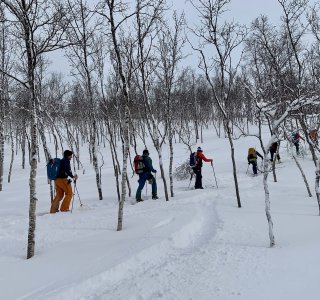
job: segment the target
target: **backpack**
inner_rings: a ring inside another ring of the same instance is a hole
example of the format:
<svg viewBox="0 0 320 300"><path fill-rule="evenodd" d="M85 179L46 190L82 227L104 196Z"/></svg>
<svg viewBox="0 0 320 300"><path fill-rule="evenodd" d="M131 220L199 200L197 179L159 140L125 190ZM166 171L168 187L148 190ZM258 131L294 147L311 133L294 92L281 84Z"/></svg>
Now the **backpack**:
<svg viewBox="0 0 320 300"><path fill-rule="evenodd" d="M196 153L194 152L190 154L189 165L191 168L195 167L197 162L196 155Z"/></svg>
<svg viewBox="0 0 320 300"><path fill-rule="evenodd" d="M248 151L248 157L249 161L255 161L257 158L256 150L253 148L249 148Z"/></svg>
<svg viewBox="0 0 320 300"><path fill-rule="evenodd" d="M144 172L145 166L143 156L139 155L136 155L134 158L134 170L136 174L142 174Z"/></svg>
<svg viewBox="0 0 320 300"><path fill-rule="evenodd" d="M49 180L55 180L57 177L59 173L60 169L60 165L61 159L59 158L53 158L48 161L47 168L47 176Z"/></svg>

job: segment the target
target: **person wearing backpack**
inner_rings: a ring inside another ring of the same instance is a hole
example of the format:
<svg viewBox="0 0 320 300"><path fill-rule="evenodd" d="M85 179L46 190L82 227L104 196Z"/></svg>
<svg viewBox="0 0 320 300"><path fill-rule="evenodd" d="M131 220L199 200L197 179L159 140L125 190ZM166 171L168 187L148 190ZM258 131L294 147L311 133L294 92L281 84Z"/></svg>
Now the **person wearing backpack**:
<svg viewBox="0 0 320 300"><path fill-rule="evenodd" d="M144 166L142 171L138 173L139 177L139 181L138 179L139 184L138 188L136 192L136 201L139 202L143 201L142 196L141 198L142 191L147 180L151 184L152 188L152 199L154 200L159 199L157 195L157 186L155 177L151 174L157 172L153 167L152 163L152 159L149 156L149 152L146 148L143 152L142 159Z"/></svg>
<svg viewBox="0 0 320 300"><path fill-rule="evenodd" d="M272 143L269 149L271 158L270 161L273 162L274 156L277 152L279 146L280 148L280 141ZM276 159L277 157L278 162L280 162L280 156L278 152Z"/></svg>
<svg viewBox="0 0 320 300"><path fill-rule="evenodd" d="M259 156L263 161L263 157L257 150L256 152L255 148L249 148L248 153L247 159L248 161L248 165L252 164L252 168L254 175L257 175L257 156Z"/></svg>
<svg viewBox="0 0 320 300"><path fill-rule="evenodd" d="M210 162L212 165L213 159L210 159L206 158L201 147L198 147L196 153L194 153L195 165L193 166L192 167L194 174L195 172L196 178L195 185L195 189L203 189L202 182L202 170L203 162L201 161Z"/></svg>
<svg viewBox="0 0 320 300"><path fill-rule="evenodd" d="M294 145L296 149L296 154L299 155L299 143L301 138L304 142L305 141L303 137L299 134L299 131L295 131L297 132L293 132L291 136L291 140Z"/></svg>
<svg viewBox="0 0 320 300"><path fill-rule="evenodd" d="M67 178L70 177L75 181L78 179L78 175L73 175L71 169L70 161L72 158L73 152L69 150L65 150L63 159L60 160L60 164L55 182L56 195L51 204L50 213L55 213L59 211L59 204L61 200L63 200L60 207L60 212L68 212L73 193L71 182L73 181Z"/></svg>
<svg viewBox="0 0 320 300"><path fill-rule="evenodd" d="M318 131L315 127L313 130L312 128L309 132L309 136L311 141L317 146L319 145L318 142Z"/></svg>

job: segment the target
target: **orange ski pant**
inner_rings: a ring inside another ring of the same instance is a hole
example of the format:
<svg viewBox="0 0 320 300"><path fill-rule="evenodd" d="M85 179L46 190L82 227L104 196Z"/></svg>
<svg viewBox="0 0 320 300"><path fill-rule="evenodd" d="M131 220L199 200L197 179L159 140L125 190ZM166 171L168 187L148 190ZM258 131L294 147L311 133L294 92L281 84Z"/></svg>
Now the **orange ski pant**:
<svg viewBox="0 0 320 300"><path fill-rule="evenodd" d="M50 213L55 213L59 211L59 204L62 199L63 199L62 203L60 207L60 211L69 211L69 208L73 193L72 191L72 187L71 182L69 183L67 179L68 178L57 178L55 181L55 185L56 193L55 197L51 204Z"/></svg>

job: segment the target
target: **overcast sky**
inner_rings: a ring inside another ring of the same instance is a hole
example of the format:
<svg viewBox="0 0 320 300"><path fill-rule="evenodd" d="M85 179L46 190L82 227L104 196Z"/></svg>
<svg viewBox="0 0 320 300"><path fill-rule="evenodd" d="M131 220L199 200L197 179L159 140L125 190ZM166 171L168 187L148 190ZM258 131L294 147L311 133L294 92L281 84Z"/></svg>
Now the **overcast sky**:
<svg viewBox="0 0 320 300"><path fill-rule="evenodd" d="M225 17L234 19L234 21L244 24L249 25L257 17L263 14L268 16L270 21L275 24L279 22L282 11L280 6L277 0L232 0L228 6L229 10ZM199 22L198 16L196 11L188 0L167 0L167 3L172 6L172 10L176 10L180 12L184 11L185 13L188 26L191 27ZM61 53L55 53L51 58L54 64L50 69L57 71L62 71L66 72L66 67L64 70L60 70L61 63L64 59L61 58ZM184 64L188 64L195 68L196 68L197 64L197 60L194 56L194 58L185 60ZM309 0L310 4L314 3L319 2L319 0ZM190 53L191 50L188 46L186 52ZM66 61L63 63L64 67L68 64ZM95 0L89 0L89 4L92 1L97 1ZM131 0L127 0L128 2Z"/></svg>

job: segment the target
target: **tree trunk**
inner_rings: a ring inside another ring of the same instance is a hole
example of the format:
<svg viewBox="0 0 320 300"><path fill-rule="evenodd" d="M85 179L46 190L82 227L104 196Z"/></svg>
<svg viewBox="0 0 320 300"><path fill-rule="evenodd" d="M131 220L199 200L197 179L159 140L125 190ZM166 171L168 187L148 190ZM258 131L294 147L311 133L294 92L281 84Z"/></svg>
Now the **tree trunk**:
<svg viewBox="0 0 320 300"><path fill-rule="evenodd" d="M297 159L295 154L293 152L293 157L296 164L300 171L306 187L308 194L309 197L312 197L312 194L304 172L300 164Z"/></svg>
<svg viewBox="0 0 320 300"><path fill-rule="evenodd" d="M267 158L267 154L265 152L264 159L264 169L263 180L265 196L265 210L267 218L269 229L270 247L273 247L275 244L275 240L273 232L273 224L271 215L270 210L270 197L268 185L268 180L267 182L269 172L268 167L269 166Z"/></svg>
<svg viewBox="0 0 320 300"><path fill-rule="evenodd" d="M231 154L233 169L233 173L234 181L235 185L236 193L238 208L241 208L241 203L239 189L237 177L236 163L235 160L234 151L234 147L232 138L231 133L229 126L229 124L226 125L227 134L229 141L231 150Z"/></svg>
<svg viewBox="0 0 320 300"><path fill-rule="evenodd" d="M169 142L170 154L169 171L170 189L171 198L172 197L174 197L173 182L173 138L172 131L169 135Z"/></svg>

